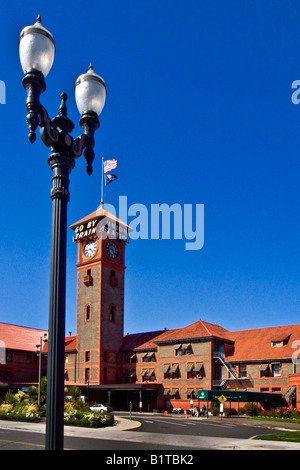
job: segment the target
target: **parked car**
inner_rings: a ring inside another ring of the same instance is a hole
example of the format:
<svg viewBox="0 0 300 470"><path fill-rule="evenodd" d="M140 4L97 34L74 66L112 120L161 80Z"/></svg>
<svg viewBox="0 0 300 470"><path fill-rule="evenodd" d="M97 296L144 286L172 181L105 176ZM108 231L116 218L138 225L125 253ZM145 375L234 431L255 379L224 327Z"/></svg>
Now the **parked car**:
<svg viewBox="0 0 300 470"><path fill-rule="evenodd" d="M112 411L112 410L113 409L108 406L102 405L104 404L98 404L96 403L90 407L90 410L94 412L108 412L108 413Z"/></svg>

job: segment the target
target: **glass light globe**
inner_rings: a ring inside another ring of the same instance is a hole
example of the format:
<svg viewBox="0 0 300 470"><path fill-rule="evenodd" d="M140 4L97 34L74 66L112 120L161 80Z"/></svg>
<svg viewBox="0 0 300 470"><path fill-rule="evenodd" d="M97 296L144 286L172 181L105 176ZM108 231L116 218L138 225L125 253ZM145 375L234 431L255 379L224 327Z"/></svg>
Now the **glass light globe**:
<svg viewBox="0 0 300 470"><path fill-rule="evenodd" d="M101 113L105 103L106 95L106 86L104 80L99 76L95 73L91 65L90 66L88 72L79 76L75 84L75 98L78 109L81 115L89 111L94 111L98 116Z"/></svg>
<svg viewBox="0 0 300 470"><path fill-rule="evenodd" d="M55 52L55 43L52 34L42 26L40 17L38 17L37 21L34 25L25 27L21 32L19 42L19 53L21 65L24 73L32 71L40 71L46 78L51 68L54 60Z"/></svg>

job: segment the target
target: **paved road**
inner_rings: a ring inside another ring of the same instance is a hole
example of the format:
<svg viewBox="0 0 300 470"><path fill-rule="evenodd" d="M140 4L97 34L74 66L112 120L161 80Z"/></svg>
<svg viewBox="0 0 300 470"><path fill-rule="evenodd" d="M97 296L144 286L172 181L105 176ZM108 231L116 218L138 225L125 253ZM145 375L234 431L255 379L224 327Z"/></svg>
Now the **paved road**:
<svg viewBox="0 0 300 470"><path fill-rule="evenodd" d="M300 450L300 444L270 442L272 441L256 441L248 438L258 434L268 434L279 431L275 429L266 429L266 424L259 423L255 426L249 426L247 420L227 420L191 418L186 419L182 417L145 414L139 420L144 422L142 427L138 421L126 419L116 416L118 424L111 428L93 429L87 428L65 427L65 449L88 450L106 450L99 458L103 459L118 455L118 451L136 455L144 455L142 451L146 450L156 456L158 451L164 455L168 452L190 454L194 455L194 463L200 458L198 453L192 454L198 450L201 455L201 450L255 450L259 449L266 450L284 449L291 450ZM45 424L16 423L5 421L0 421L0 450L43 450L45 438ZM162 460L161 464L168 463Z"/></svg>
<svg viewBox="0 0 300 470"><path fill-rule="evenodd" d="M245 420L242 425L238 420L225 418L221 419L209 418L198 418L186 417L182 415L152 415L144 416L143 414L133 413L131 419L142 422L142 427L136 429L136 432L165 433L163 434L174 435L174 440L177 440L176 435L180 437L183 433L186 436L201 436L229 438L248 439L258 435L263 435L267 434L278 433L278 429L268 429L266 423L265 427L259 427L252 425L249 419L247 426ZM129 417L119 412L116 417L120 416L124 418Z"/></svg>

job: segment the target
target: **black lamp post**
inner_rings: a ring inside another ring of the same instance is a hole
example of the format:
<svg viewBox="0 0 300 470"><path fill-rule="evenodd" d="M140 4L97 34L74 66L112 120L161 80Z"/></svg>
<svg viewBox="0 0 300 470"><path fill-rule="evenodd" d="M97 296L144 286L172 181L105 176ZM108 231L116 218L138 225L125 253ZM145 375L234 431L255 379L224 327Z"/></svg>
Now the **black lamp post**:
<svg viewBox="0 0 300 470"><path fill-rule="evenodd" d="M93 172L92 163L94 159L94 132L99 126L99 116L105 103L106 89L103 79L94 72L91 65L86 74L80 75L75 84L75 97L77 106L81 116L79 123L84 133L75 139L70 134L74 127L72 121L68 118L66 105L67 95L63 92L60 97L61 101L58 115L51 120L46 110L40 103L40 94L46 90L45 78L52 66L55 53L55 46L53 36L42 26L40 16L33 26L25 27L21 32L19 44L20 60L25 75L22 83L27 92L26 106L28 113L26 119L29 131L28 138L32 144L36 139L36 128L40 126L40 136L45 145L51 148L51 155L47 158L53 174L51 194L52 202L52 228L51 251L50 290L48 345L47 386L46 441L46 450L63 450L64 379L65 316L66 266L67 205L69 198L69 175L75 164L75 159L81 156L83 151L86 162L86 169L88 176Z"/></svg>

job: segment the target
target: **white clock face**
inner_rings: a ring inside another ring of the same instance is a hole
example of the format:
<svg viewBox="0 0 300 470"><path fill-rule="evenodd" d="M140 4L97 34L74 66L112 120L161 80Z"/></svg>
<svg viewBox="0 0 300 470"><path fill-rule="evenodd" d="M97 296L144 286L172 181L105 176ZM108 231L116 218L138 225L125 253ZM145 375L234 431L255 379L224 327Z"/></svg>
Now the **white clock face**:
<svg viewBox="0 0 300 470"><path fill-rule="evenodd" d="M119 249L117 245L113 242L108 242L106 246L106 250L108 254L111 258L117 258L119 254Z"/></svg>
<svg viewBox="0 0 300 470"><path fill-rule="evenodd" d="M95 241L90 241L85 245L84 252L85 256L89 258L90 257L91 257L96 253L97 249L97 245Z"/></svg>

